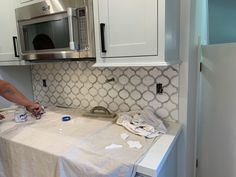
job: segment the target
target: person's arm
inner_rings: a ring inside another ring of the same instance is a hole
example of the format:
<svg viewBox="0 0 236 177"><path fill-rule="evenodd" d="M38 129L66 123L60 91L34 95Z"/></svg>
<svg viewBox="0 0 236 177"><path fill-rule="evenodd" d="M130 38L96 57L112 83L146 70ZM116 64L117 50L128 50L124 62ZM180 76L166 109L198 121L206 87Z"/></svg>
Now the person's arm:
<svg viewBox="0 0 236 177"><path fill-rule="evenodd" d="M39 115L42 110L41 106L37 103L35 103L31 101L27 98L11 84L3 80L0 80L0 95L6 99L17 104L27 107L25 108L36 116Z"/></svg>

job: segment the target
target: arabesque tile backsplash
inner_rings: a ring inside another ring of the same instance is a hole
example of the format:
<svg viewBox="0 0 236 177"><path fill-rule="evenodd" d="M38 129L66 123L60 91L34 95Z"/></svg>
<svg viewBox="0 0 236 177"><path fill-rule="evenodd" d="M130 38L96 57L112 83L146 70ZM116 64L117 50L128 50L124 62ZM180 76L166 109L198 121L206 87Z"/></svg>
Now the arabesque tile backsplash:
<svg viewBox="0 0 236 177"><path fill-rule="evenodd" d="M178 120L178 111L179 65L164 67L134 67L112 68L98 68L92 67L93 62L82 62L70 61L72 62L67 62L44 64L36 65L32 66L32 76L33 90L35 99L45 105L56 105L68 107L79 107L83 109L89 110L93 107L98 105L106 107L113 112L134 110L148 108L152 109L160 118L176 121ZM156 83L162 83L164 88L163 95L156 95ZM47 87L43 87L43 79L45 79L47 83ZM112 79L113 77L116 81L106 82L107 79Z"/></svg>

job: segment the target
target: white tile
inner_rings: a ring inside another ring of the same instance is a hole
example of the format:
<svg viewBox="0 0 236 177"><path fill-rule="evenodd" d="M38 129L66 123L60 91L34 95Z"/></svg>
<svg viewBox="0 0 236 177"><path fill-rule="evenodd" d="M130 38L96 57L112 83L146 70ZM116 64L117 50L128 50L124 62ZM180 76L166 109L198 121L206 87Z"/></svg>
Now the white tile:
<svg viewBox="0 0 236 177"><path fill-rule="evenodd" d="M151 92L149 91L147 91L143 93L143 99L149 102L153 100L154 98L155 100L155 95Z"/></svg>
<svg viewBox="0 0 236 177"><path fill-rule="evenodd" d="M119 82L123 85L127 84L129 81L128 77L124 75L123 75L119 78Z"/></svg>
<svg viewBox="0 0 236 177"><path fill-rule="evenodd" d="M145 76L143 79L143 81L144 85L149 86L153 85L155 82L154 78L150 76Z"/></svg>
<svg viewBox="0 0 236 177"><path fill-rule="evenodd" d="M78 107L86 109L90 109L94 106L100 105L106 107L113 112L134 110L148 108L153 110L162 118L175 121L178 120L178 98L179 76L179 65L164 67L148 67L98 68L92 68L92 62L71 62L65 62L36 65L31 67L32 73L32 82L35 99L49 105L61 105L71 107ZM162 83L164 88L164 93L161 95L156 95L156 83ZM42 78L47 80L48 87L42 87ZM110 79L113 77L115 78L115 82L106 83L106 79Z"/></svg>
<svg viewBox="0 0 236 177"><path fill-rule="evenodd" d="M132 76L130 80L131 83L135 86L139 85L141 82L142 81L141 78L136 75L134 76Z"/></svg>
<svg viewBox="0 0 236 177"><path fill-rule="evenodd" d="M129 96L129 95L128 91L124 90L123 90L119 92L119 96L123 99L127 99Z"/></svg>

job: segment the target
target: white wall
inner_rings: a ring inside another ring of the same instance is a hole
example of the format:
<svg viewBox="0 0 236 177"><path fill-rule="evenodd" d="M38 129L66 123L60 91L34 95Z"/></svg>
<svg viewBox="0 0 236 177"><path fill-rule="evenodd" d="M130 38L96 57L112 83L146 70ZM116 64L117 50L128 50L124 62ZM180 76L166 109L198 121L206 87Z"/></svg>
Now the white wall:
<svg viewBox="0 0 236 177"><path fill-rule="evenodd" d="M208 31L209 33L208 16L208 0L199 0L195 3L197 3L196 8L197 6L197 12L196 12L197 14L196 19L197 25L199 36L201 36L201 44L208 44L209 40L209 35Z"/></svg>
<svg viewBox="0 0 236 177"><path fill-rule="evenodd" d="M236 1L234 0L209 0L209 40L210 44L225 43L236 42L236 34L235 30L236 26L236 19L235 21L236 15Z"/></svg>
<svg viewBox="0 0 236 177"><path fill-rule="evenodd" d="M31 76L30 67L28 66L1 66L0 69L0 78L5 80L11 83L26 96L30 99L32 100L33 99L32 88ZM6 107L10 106L11 103L5 100L4 98L0 97L0 107Z"/></svg>

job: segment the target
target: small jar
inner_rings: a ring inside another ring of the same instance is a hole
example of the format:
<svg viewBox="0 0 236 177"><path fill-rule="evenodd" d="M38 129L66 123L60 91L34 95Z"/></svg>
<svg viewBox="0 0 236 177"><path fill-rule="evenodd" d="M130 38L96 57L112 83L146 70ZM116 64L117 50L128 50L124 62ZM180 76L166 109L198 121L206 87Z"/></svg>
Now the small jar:
<svg viewBox="0 0 236 177"><path fill-rule="evenodd" d="M15 122L20 123L18 122L23 122L27 121L27 112L25 108L26 107L20 106L18 106L14 114L15 120Z"/></svg>

